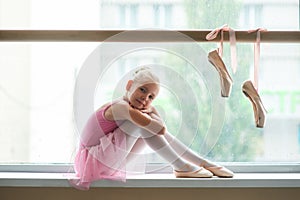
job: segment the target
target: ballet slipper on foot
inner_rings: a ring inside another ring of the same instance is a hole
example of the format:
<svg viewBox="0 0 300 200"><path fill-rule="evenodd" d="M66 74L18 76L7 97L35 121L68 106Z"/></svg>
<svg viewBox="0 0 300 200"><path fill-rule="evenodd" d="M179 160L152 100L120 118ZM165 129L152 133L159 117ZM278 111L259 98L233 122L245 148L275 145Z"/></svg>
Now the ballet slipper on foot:
<svg viewBox="0 0 300 200"><path fill-rule="evenodd" d="M210 178L214 175L211 172L202 167L198 170L190 172L192 171L180 171L174 170L174 175L175 173L176 178Z"/></svg>
<svg viewBox="0 0 300 200"><path fill-rule="evenodd" d="M216 176L226 178L232 178L234 175L234 173L230 170L222 166L213 166L211 167L206 167L207 170L211 172Z"/></svg>

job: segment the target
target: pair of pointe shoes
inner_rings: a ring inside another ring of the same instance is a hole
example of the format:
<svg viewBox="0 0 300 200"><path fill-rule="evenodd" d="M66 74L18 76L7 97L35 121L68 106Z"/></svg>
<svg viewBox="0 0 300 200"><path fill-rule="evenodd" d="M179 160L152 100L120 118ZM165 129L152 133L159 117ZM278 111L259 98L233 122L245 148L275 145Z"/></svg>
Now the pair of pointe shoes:
<svg viewBox="0 0 300 200"><path fill-rule="evenodd" d="M243 82L242 89L243 93L249 98L251 102L253 107L256 126L256 127L261 128L263 128L265 123L265 117L266 111L263 105L259 95L257 91L250 80ZM233 81L227 70L225 65L218 53L217 50L215 50L208 53L208 59L217 70L219 74L220 78L221 86L221 96L223 97L227 97L230 95Z"/></svg>
<svg viewBox="0 0 300 200"><path fill-rule="evenodd" d="M175 173L176 178L210 178L214 176L214 175L220 177L226 178L230 178L233 177L234 173L228 169L222 166L211 166L213 167L209 167L203 168L205 167L200 167L200 169L196 171L180 171L174 170L174 175Z"/></svg>

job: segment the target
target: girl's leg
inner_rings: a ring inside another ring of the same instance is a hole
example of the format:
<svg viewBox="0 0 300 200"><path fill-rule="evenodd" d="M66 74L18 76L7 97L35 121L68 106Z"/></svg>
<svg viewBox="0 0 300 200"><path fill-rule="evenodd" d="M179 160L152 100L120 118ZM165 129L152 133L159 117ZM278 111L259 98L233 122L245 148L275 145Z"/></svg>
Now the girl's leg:
<svg viewBox="0 0 300 200"><path fill-rule="evenodd" d="M153 150L160 155L160 156L171 164L175 170L186 170L188 169L184 169L186 164L188 163L188 162L182 159L170 146L163 136L155 135L152 134L145 130L142 130L141 128L140 133L141 131L141 136L147 145Z"/></svg>
<svg viewBox="0 0 300 200"><path fill-rule="evenodd" d="M172 165L175 170L186 171L195 171L199 169L199 167L182 159L171 147L163 136L155 135L139 127L128 121L125 121L120 127L121 130L126 133L127 150L131 151L135 144L138 139L140 138L151 148Z"/></svg>
<svg viewBox="0 0 300 200"><path fill-rule="evenodd" d="M119 127L122 131L122 132L126 133L126 162L130 162L134 160L136 158L136 154L140 153L145 147L146 144L145 143L141 137L140 139L140 133L138 128L130 122L128 121L129 122L125 122Z"/></svg>
<svg viewBox="0 0 300 200"><path fill-rule="evenodd" d="M126 148L128 153L126 157L126 162L128 163L133 161L137 158L138 154L139 154L145 149L146 145L143 139L142 138L138 138L135 142L131 149ZM130 140L129 138L132 136L127 135L126 137L126 141ZM128 144L130 142L127 142L127 146Z"/></svg>
<svg viewBox="0 0 300 200"><path fill-rule="evenodd" d="M171 146L177 153L178 154L188 161L193 163L198 166L208 167L217 166L214 163L206 159L205 159L196 153L180 141L171 134L168 132L167 131L164 135L166 139Z"/></svg>
<svg viewBox="0 0 300 200"><path fill-rule="evenodd" d="M205 168L212 172L214 174L221 177L233 177L234 173L230 170L222 166L220 166L208 160L203 158L189 148L177 139L174 136L167 132L164 135L166 139L174 150L181 156L185 159L194 164Z"/></svg>

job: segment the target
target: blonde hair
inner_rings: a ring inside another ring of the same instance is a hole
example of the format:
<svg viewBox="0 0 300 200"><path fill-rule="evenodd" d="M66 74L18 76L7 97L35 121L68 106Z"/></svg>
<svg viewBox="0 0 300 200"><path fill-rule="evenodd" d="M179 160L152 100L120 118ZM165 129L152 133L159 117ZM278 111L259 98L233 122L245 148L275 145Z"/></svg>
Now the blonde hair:
<svg viewBox="0 0 300 200"><path fill-rule="evenodd" d="M153 72L151 68L146 66L143 66L136 70L133 75L133 79L132 80L136 83L140 84L153 83L159 84L160 80L159 79Z"/></svg>

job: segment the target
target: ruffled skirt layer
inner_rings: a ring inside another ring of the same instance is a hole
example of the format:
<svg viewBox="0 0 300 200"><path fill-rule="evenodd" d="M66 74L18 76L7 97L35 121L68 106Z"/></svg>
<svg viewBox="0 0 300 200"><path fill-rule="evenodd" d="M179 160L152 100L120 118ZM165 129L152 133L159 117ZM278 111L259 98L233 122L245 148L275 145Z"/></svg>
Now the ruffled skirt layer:
<svg viewBox="0 0 300 200"><path fill-rule="evenodd" d="M75 159L74 167L76 175L76 178L69 180L70 184L74 187L78 189L85 190L89 189L92 182L103 179L125 181L126 179L126 134L119 129L114 130L116 131L110 133L103 136L99 139L99 144L93 146L87 147L82 144L81 143Z"/></svg>

